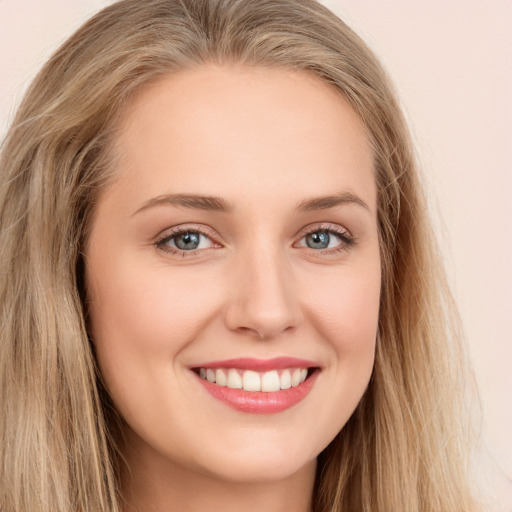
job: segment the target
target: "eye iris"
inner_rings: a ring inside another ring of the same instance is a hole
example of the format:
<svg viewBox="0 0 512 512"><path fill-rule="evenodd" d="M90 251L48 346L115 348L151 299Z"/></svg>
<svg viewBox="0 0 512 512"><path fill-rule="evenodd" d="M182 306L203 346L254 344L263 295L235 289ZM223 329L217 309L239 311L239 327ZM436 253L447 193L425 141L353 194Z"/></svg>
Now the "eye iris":
<svg viewBox="0 0 512 512"><path fill-rule="evenodd" d="M195 249L199 246L200 240L200 235L197 233L187 232L176 236L175 241L176 247L182 250L191 250Z"/></svg>
<svg viewBox="0 0 512 512"><path fill-rule="evenodd" d="M306 242L308 247L316 249L323 249L328 247L330 240L330 236L328 232L324 231L320 231L311 233L306 236Z"/></svg>

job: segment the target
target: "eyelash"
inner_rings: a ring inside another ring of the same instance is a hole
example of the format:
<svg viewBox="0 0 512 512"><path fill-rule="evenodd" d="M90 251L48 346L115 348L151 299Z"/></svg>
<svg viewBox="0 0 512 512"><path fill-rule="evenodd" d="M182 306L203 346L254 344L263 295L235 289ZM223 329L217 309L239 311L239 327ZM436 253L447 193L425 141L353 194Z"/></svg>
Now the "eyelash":
<svg viewBox="0 0 512 512"><path fill-rule="evenodd" d="M321 232L325 232L331 235L333 234L340 239L340 243L336 247L328 249L314 249L306 247L306 249L310 249L314 255L318 257L346 252L356 244L356 240L355 237L342 227L329 224L321 224L301 232L299 241L300 241L310 234Z"/></svg>
<svg viewBox="0 0 512 512"><path fill-rule="evenodd" d="M168 231L153 243L156 248L165 252L186 257L193 256L206 249L195 249L187 251L165 245L174 238L182 234L189 233L199 234L209 239L215 245L220 246L209 231L201 227L191 226L184 226L182 227L173 228L170 232ZM321 232L325 232L329 234L333 234L340 239L340 243L336 247L329 249L314 249L302 246L314 253L320 253L324 255L329 255L347 251L357 243L356 238L346 230L340 227L334 226L330 224L320 224L311 229L301 232L299 241L311 234ZM316 254L319 258L320 254Z"/></svg>
<svg viewBox="0 0 512 512"><path fill-rule="evenodd" d="M209 231L201 227L191 226L185 226L173 228L155 241L154 244L156 248L165 252L185 257L192 256L204 250L205 249L198 249L186 251L171 247L166 244L174 238L182 234L189 233L199 234L209 239L214 244L216 244L212 235ZM220 243L216 245L220 247Z"/></svg>

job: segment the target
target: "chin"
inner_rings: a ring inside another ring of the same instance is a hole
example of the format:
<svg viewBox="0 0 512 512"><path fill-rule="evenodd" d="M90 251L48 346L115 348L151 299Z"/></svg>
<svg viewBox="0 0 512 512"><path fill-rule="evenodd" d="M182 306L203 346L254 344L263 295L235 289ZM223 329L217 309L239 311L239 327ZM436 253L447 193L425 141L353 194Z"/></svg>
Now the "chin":
<svg viewBox="0 0 512 512"><path fill-rule="evenodd" d="M277 460L272 457L261 457L257 460L240 460L228 462L228 463L209 470L209 474L218 478L235 483L267 483L283 481L301 472L310 470L314 471L316 467L316 457L311 460L300 461L296 460Z"/></svg>
<svg viewBox="0 0 512 512"><path fill-rule="evenodd" d="M294 447L285 442L275 443L254 442L254 444L239 449L235 446L231 447L222 454L210 454L207 461L203 461L203 471L212 476L233 482L244 483L256 483L275 482L287 479L301 471L314 471L316 467L316 450L306 451L304 444ZM210 463L215 459L215 464Z"/></svg>

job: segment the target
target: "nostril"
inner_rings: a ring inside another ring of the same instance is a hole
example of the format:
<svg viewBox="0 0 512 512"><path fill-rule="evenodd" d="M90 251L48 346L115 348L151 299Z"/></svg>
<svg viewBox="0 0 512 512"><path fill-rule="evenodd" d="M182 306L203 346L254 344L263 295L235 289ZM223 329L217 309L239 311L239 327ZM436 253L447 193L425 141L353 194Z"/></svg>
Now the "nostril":
<svg viewBox="0 0 512 512"><path fill-rule="evenodd" d="M252 268L245 266L243 275L237 274L237 279L233 278L231 300L226 304L225 320L227 327L234 332L245 335L252 335L261 340L271 339L286 332L290 332L302 322L303 313L298 300L298 296L289 280L283 276L288 273L284 268L281 273L271 268L274 264L268 263L264 268L260 263L256 272L251 272Z"/></svg>

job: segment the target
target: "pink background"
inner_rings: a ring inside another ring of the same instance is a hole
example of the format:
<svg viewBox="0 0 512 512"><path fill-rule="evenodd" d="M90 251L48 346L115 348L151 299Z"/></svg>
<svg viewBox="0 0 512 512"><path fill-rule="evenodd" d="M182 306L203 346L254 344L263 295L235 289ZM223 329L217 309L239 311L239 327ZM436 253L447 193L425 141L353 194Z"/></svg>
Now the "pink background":
<svg viewBox="0 0 512 512"><path fill-rule="evenodd" d="M424 167L432 209L453 288L462 314L473 363L483 402L485 429L482 457L476 465L480 480L493 498L492 512L512 512L512 278L512 25L512 0L415 0L324 0L324 4L336 12L363 37L379 56L394 79L410 122ZM111 2L100 0L0 0L0 136L4 134L13 111L22 96L24 88L53 50L91 14Z"/></svg>

